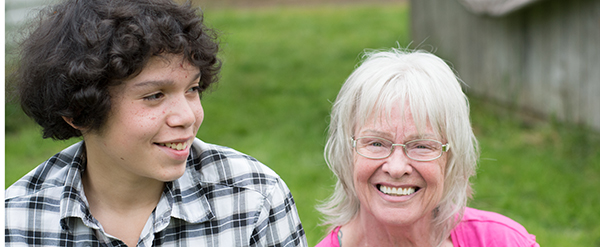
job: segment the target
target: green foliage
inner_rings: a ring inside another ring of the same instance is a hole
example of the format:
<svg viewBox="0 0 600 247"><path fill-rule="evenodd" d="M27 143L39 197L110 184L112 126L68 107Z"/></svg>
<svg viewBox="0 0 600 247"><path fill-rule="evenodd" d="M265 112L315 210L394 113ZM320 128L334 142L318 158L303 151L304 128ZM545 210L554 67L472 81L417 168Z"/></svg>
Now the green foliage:
<svg viewBox="0 0 600 247"><path fill-rule="evenodd" d="M323 155L329 111L340 87L359 60L359 55L365 48L376 49L410 45L408 7L403 4L387 5L352 5L309 7L286 7L239 9L205 9L205 19L209 25L221 31L223 69L220 82L202 97L205 118L198 135L204 141L232 147L255 157L280 174L293 193L310 245L315 245L326 233L324 227L318 225L321 216L313 207L331 194L334 180L323 159ZM545 121L526 121L521 116L475 97L472 101L472 121L481 145L481 160L477 177L473 180L476 193L471 206L504 214L523 224L529 231L537 236L541 246L600 246L600 215L593 208L600 204L600 194L595 192L600 185L600 136L588 130ZM23 124L23 115L13 103L8 102L6 107L6 186L49 157L77 140L66 142L56 142L41 139L40 130L32 124Z"/></svg>

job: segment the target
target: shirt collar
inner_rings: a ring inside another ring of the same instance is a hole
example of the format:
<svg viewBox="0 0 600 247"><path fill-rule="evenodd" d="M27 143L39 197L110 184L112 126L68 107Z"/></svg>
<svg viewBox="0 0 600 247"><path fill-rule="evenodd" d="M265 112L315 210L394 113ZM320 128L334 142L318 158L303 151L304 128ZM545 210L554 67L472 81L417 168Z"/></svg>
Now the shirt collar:
<svg viewBox="0 0 600 247"><path fill-rule="evenodd" d="M64 189L61 197L60 206L61 225L63 229L70 230L72 226L71 218L80 218L86 226L96 229L99 228L98 222L91 216L87 200L85 197L81 177L82 173L85 169L85 146L82 141L69 147L61 152L60 156L65 158L55 160L55 163L61 162L68 163L64 166L68 170L64 185Z"/></svg>
<svg viewBox="0 0 600 247"><path fill-rule="evenodd" d="M182 177L172 182L167 183L163 194L155 210L156 216L155 226L156 232L166 228L172 217L180 219L190 223L198 223L207 221L215 217L213 213L205 193L206 189L201 184L197 184L191 183L189 179L194 176L187 171ZM188 165L188 171L190 170Z"/></svg>

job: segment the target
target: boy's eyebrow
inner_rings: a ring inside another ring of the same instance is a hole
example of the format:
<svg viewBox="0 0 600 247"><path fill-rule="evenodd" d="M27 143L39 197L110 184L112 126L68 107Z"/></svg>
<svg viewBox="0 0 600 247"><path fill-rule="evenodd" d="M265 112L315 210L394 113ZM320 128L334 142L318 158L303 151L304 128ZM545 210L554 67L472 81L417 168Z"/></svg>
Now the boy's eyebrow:
<svg viewBox="0 0 600 247"><path fill-rule="evenodd" d="M137 88L138 87L156 87L167 86L171 85L175 83L173 80L165 79L167 80L152 80L142 81L134 84L133 86ZM201 74L202 73L197 73L190 81L190 82L194 82L200 78Z"/></svg>
<svg viewBox="0 0 600 247"><path fill-rule="evenodd" d="M142 87L157 87L166 86L174 84L174 81L170 80L148 80L146 81L142 81L134 84L133 86L137 88Z"/></svg>

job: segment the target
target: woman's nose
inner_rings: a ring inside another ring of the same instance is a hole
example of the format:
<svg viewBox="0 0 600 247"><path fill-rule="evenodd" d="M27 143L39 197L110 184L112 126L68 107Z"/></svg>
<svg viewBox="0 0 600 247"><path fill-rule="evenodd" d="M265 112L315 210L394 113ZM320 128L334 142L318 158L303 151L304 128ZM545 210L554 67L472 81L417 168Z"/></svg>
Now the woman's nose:
<svg viewBox="0 0 600 247"><path fill-rule="evenodd" d="M414 171L412 166L413 160L408 157L405 153L403 147L395 147L390 156L385 159L382 168L384 172L388 173L391 177L395 178L399 178L405 175L410 174Z"/></svg>

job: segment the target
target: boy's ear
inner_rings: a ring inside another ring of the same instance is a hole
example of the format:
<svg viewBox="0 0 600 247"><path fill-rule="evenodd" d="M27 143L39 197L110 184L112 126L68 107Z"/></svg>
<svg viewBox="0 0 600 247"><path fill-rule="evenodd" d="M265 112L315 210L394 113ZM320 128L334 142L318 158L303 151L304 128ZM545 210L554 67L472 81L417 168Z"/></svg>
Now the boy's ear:
<svg viewBox="0 0 600 247"><path fill-rule="evenodd" d="M79 127L77 127L77 126L73 124L73 118L69 118L69 117L62 116L63 120L75 129L78 129L79 131Z"/></svg>

